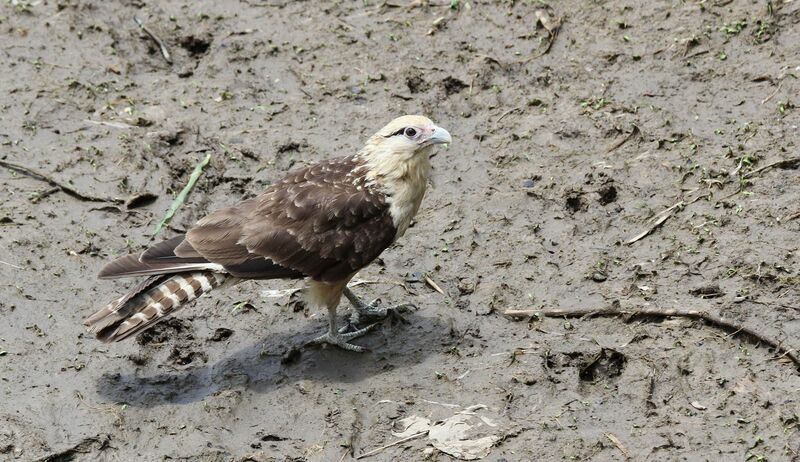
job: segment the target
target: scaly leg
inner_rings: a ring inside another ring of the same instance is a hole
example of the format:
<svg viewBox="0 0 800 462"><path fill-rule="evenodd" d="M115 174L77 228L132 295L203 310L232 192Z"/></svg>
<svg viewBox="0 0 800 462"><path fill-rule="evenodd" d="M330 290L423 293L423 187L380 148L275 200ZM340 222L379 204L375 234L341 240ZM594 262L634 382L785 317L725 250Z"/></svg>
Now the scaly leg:
<svg viewBox="0 0 800 462"><path fill-rule="evenodd" d="M349 340L362 336L372 330L378 323L372 324L360 329L350 332L345 333L337 330L336 323L336 306L328 306L329 329L328 332L316 338L308 343L321 344L328 344L333 345L348 351L359 352L366 352L366 348L348 343Z"/></svg>
<svg viewBox="0 0 800 462"><path fill-rule="evenodd" d="M369 320L382 320L389 316L399 318L402 322L404 319L398 314L410 309L417 308L412 304L401 304L389 307L380 307L381 301L377 299L368 304L363 301L348 288L344 287L343 293L350 302L354 309L352 314L346 325L339 330L340 333L348 332L352 331L356 332L360 331L356 327L364 317ZM370 325L370 327L374 326L375 324Z"/></svg>

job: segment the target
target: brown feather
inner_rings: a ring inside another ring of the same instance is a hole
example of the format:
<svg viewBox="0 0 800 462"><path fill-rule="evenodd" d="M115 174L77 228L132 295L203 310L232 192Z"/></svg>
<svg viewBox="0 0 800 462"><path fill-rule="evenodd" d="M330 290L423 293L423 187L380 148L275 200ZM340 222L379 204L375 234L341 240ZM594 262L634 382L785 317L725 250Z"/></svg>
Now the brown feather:
<svg viewBox="0 0 800 462"><path fill-rule="evenodd" d="M95 313L83 322L89 332L93 333L125 318L130 315L130 300L170 277L166 275L157 275L149 277L136 286L126 294L113 301L100 310Z"/></svg>
<svg viewBox="0 0 800 462"><path fill-rule="evenodd" d="M263 267L237 273L245 278L248 274L263 274L267 277L298 277L304 275L326 281L335 281L343 279L372 261L393 242L396 233L385 197L375 186L369 185L364 174L355 173L361 165L356 155L327 161L294 171L268 189L261 195L224 209L217 210L198 222L186 235L186 239L174 249L177 256L190 256L189 249L210 261L224 265L231 273L237 265Z"/></svg>
<svg viewBox="0 0 800 462"><path fill-rule="evenodd" d="M107 264L98 274L98 279L105 279L174 273L182 271L217 269L221 269L222 267L204 260L197 262L191 260L187 262L182 260L149 263L145 263L140 260L142 254L131 254L119 258Z"/></svg>
<svg viewBox="0 0 800 462"><path fill-rule="evenodd" d="M189 230L186 236L186 240L194 251L211 261L224 265L235 265L246 261L252 257L245 247L238 243L243 223L245 222L256 204L256 197L239 203L234 206L217 210L200 220L195 227ZM184 255L185 245L180 245L175 252L180 256Z"/></svg>
<svg viewBox="0 0 800 462"><path fill-rule="evenodd" d="M175 248L185 241L185 235L179 235L169 239L158 243L148 248L140 255L139 260L144 263L149 264L153 264L170 262L175 263L208 263L210 262L198 254L177 256L175 252Z"/></svg>
<svg viewBox="0 0 800 462"><path fill-rule="evenodd" d="M227 277L223 274L206 271L207 272L185 272L172 275L149 278L124 297L116 300L87 319L84 323L88 331L96 335L98 339L104 342L113 342L123 340L148 328L173 314L183 306L197 298L209 290L222 284Z"/></svg>

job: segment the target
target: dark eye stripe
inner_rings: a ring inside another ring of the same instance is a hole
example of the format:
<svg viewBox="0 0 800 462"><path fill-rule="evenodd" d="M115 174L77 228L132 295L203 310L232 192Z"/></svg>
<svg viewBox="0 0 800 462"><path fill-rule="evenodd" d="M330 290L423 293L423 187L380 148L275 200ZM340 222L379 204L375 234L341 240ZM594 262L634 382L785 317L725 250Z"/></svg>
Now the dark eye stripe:
<svg viewBox="0 0 800 462"><path fill-rule="evenodd" d="M401 135L403 134L407 127L404 127L394 132L389 135L384 136L385 138L389 138L394 136Z"/></svg>

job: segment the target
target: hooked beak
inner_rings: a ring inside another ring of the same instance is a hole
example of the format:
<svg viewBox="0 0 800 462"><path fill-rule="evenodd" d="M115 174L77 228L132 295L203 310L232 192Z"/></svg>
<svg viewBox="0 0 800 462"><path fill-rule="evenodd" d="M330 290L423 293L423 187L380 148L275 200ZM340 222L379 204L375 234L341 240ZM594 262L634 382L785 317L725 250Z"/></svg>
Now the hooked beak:
<svg viewBox="0 0 800 462"><path fill-rule="evenodd" d="M443 128L434 125L434 129L428 140L424 145L431 145L442 144L449 145L452 141L451 136L448 131Z"/></svg>

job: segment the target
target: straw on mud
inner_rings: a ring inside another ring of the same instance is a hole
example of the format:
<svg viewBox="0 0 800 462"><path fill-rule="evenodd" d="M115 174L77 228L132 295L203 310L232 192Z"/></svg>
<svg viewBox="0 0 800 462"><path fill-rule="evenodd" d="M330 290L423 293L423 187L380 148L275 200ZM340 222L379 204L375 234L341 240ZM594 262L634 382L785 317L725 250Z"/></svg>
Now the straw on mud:
<svg viewBox="0 0 800 462"><path fill-rule="evenodd" d="M169 223L178 209L183 204L199 178L202 174L204 169L211 159L211 153L208 153L202 161L196 165L186 185L173 201L165 216L157 225L153 233L153 236L157 235L163 227Z"/></svg>
<svg viewBox="0 0 800 462"><path fill-rule="evenodd" d="M445 291L434 281L426 274L425 276L424 274L424 279L427 285L428 285L436 291L442 295L446 295Z"/></svg>
<svg viewBox="0 0 800 462"><path fill-rule="evenodd" d="M0 264L6 265L16 269L23 270L24 268L7 262L0 260Z"/></svg>
<svg viewBox="0 0 800 462"><path fill-rule="evenodd" d="M730 320L703 311L651 308L630 309L604 308L595 310L575 309L557 309L543 310L525 309L521 310L515 309L505 310L504 315L512 317L531 317L579 318L596 316L611 317L626 316L630 318L637 317L681 317L704 320L711 325L730 332L731 336L742 335L761 342L773 348L779 354L778 358L785 356L800 369L800 358L793 349L788 348L778 341L768 337L750 328Z"/></svg>
<svg viewBox="0 0 800 462"><path fill-rule="evenodd" d="M677 211L686 206L692 204L700 199L705 198L710 196L710 192L709 193L701 194L694 198L688 201L682 200L674 204L648 220L653 222L650 227L646 229L639 234L624 243L630 245L642 239L650 234L659 227Z"/></svg>
<svg viewBox="0 0 800 462"><path fill-rule="evenodd" d="M429 432L426 430L394 442L375 449L366 453L360 455L355 459L362 459L379 453L386 449L406 442L425 435Z"/></svg>
<svg viewBox="0 0 800 462"><path fill-rule="evenodd" d="M518 107L513 108L506 111L498 117L499 118L495 121L495 125L496 124L503 120L502 119L511 114L518 111L520 111L524 108L522 106L518 106Z"/></svg>
<svg viewBox="0 0 800 462"><path fill-rule="evenodd" d="M637 125L633 125L631 132L621 139L616 142L605 151L606 154L610 153L620 147L627 142L641 133L639 128Z"/></svg>
<svg viewBox="0 0 800 462"><path fill-rule="evenodd" d="M121 203L125 200L118 198L111 198L95 196L80 192L73 188L57 181L47 175L24 166L3 160L0 160L0 166L5 167L12 170L34 179L45 182L73 197L83 201Z"/></svg>
<svg viewBox="0 0 800 462"><path fill-rule="evenodd" d="M800 218L800 212L795 212L797 213L791 214L789 215L782 220L781 221L785 222L787 221L791 221L795 219Z"/></svg>
<svg viewBox="0 0 800 462"><path fill-rule="evenodd" d="M161 54L168 64L172 64L171 56L164 42L138 18L134 16L134 20L137 24L158 46Z"/></svg>
<svg viewBox="0 0 800 462"><path fill-rule="evenodd" d="M552 11L548 12L543 9L535 11L536 21L537 24L541 24L548 34L548 38L544 50L538 54L529 57L519 61L519 63L524 64L543 56L549 52L561 28L563 18L555 16Z"/></svg>
<svg viewBox="0 0 800 462"><path fill-rule="evenodd" d="M630 245L642 239L653 232L653 231L659 227L668 219L672 216L675 210L686 205L686 202L680 201L659 213L660 217L654 221L652 225L637 235L626 242L627 245Z"/></svg>
<svg viewBox="0 0 800 462"><path fill-rule="evenodd" d="M623 454L626 460L630 460L630 454L626 447L622 443L615 435L609 432L605 432L604 434Z"/></svg>
<svg viewBox="0 0 800 462"><path fill-rule="evenodd" d="M773 162L758 168L747 173L742 176L745 178L749 178L757 174L774 167L788 167L792 166L796 164L800 164L800 157L793 157L795 158L784 159Z"/></svg>
<svg viewBox="0 0 800 462"><path fill-rule="evenodd" d="M107 126L115 128L123 129L127 129L136 128L136 126L124 123L117 122L101 121L97 121L90 119L85 119L84 122L89 123L96 125Z"/></svg>
<svg viewBox="0 0 800 462"><path fill-rule="evenodd" d="M766 103L770 100L778 93L781 88L783 81L784 80L781 80L774 91L764 99L761 102L762 105Z"/></svg>

